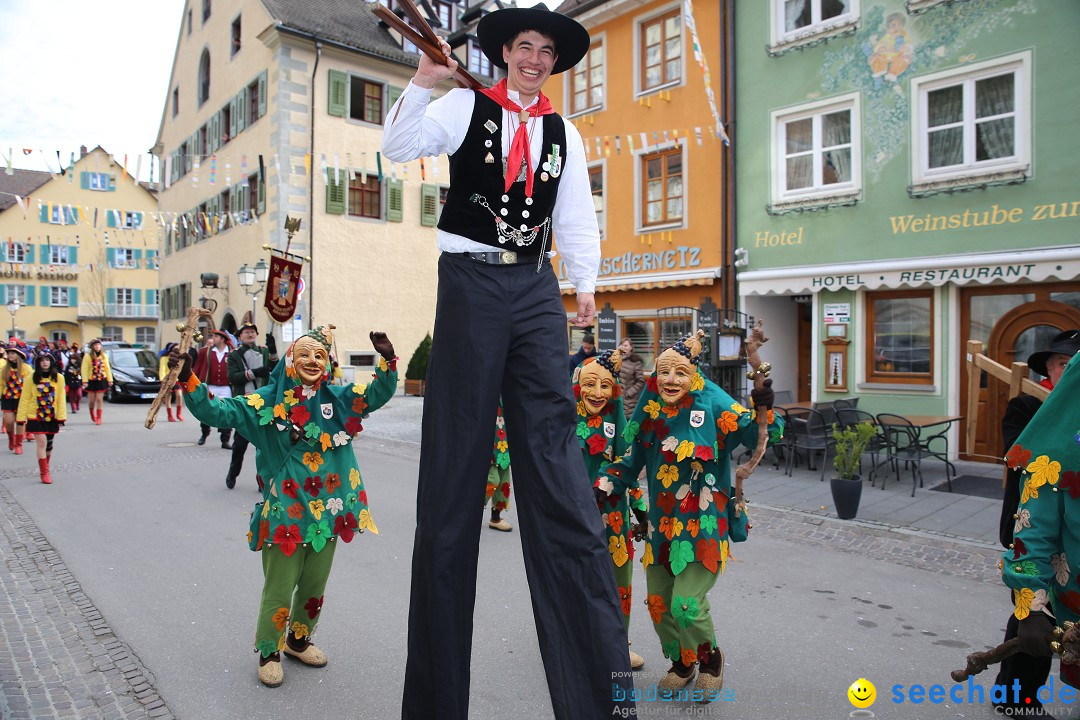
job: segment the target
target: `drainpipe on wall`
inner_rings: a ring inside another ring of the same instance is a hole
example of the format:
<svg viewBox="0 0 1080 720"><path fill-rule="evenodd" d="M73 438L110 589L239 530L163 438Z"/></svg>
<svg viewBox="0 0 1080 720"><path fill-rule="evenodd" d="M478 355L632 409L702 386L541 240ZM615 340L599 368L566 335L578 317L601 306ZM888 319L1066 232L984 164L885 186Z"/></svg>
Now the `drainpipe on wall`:
<svg viewBox="0 0 1080 720"><path fill-rule="evenodd" d="M314 216L315 138L315 127L316 113L315 109L316 95L315 89L318 65L321 56L322 42L315 38L316 58L314 64L311 78L310 119L310 146L309 151L311 159L312 171L309 177L309 236L308 255L310 259L309 264L308 301L309 327L314 328L313 292L314 286L314 231L313 226Z"/></svg>
<svg viewBox="0 0 1080 720"><path fill-rule="evenodd" d="M734 24L735 0L724 0L721 7L720 35L723 46L722 62L724 66L720 86L722 118L728 123L726 129L731 142L730 146L721 148L723 173L722 208L725 229L722 243L723 259L722 285L723 307L734 311L738 305L738 287L735 274L737 269L734 265L734 251L737 242L736 223L735 147L736 137L734 116L735 50Z"/></svg>

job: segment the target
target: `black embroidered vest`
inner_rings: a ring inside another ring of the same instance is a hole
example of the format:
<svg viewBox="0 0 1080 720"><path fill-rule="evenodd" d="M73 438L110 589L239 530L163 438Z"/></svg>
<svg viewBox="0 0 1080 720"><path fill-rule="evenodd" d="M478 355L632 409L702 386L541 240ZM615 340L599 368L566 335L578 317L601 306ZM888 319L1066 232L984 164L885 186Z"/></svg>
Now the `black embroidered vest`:
<svg viewBox="0 0 1080 720"><path fill-rule="evenodd" d="M460 147L449 159L451 182L438 225L439 229L503 250L513 250L523 257L537 257L542 249L551 250L550 220L567 151L565 125L560 115L554 113L540 117L543 135L541 157L534 174L532 199L525 198L525 179L516 180L509 190L505 191L502 151L501 120L505 110L481 92L474 92L475 102L469 129ZM497 224L497 216L507 224L502 233ZM517 238L508 237L510 230L521 231ZM488 208L472 199L476 196L487 202ZM523 245L518 242L532 235L532 240Z"/></svg>

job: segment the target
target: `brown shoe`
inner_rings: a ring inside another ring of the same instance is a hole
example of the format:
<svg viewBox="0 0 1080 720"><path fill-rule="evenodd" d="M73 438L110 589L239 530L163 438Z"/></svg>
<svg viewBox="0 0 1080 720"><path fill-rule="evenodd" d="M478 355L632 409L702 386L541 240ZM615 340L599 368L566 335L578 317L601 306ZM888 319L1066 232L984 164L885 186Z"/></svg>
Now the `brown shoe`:
<svg viewBox="0 0 1080 720"><path fill-rule="evenodd" d="M266 686L271 688L280 686L283 682L284 677L282 664L279 658L260 665L258 669L258 678L260 682Z"/></svg>
<svg viewBox="0 0 1080 720"><path fill-rule="evenodd" d="M719 698L719 691L723 688L724 668L724 656L720 648L714 648L707 663L700 665L695 690L702 690L702 698L699 702L708 703Z"/></svg>
<svg viewBox="0 0 1080 720"><path fill-rule="evenodd" d="M678 660L673 662L666 675L657 684L657 688L662 691L676 690L685 686L693 680L695 672L695 664L685 665Z"/></svg>
<svg viewBox="0 0 1080 720"><path fill-rule="evenodd" d="M325 667L328 663L328 659L325 653L317 648L309 642L306 648L301 651L293 648L287 641L283 650L285 654L309 666L318 668Z"/></svg>

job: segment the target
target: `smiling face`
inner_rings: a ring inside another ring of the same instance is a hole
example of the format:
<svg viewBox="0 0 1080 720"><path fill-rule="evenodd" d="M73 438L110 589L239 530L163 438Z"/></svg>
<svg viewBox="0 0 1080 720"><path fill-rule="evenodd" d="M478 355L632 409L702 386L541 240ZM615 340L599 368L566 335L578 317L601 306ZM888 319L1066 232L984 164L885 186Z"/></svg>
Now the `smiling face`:
<svg viewBox="0 0 1080 720"><path fill-rule="evenodd" d="M520 33L502 49L503 59L507 64L507 87L520 93L525 98L531 99L536 96L550 75L557 57L554 40L533 30L527 30Z"/></svg>
<svg viewBox="0 0 1080 720"><path fill-rule="evenodd" d="M592 362L582 366L579 376L579 386L581 390L581 399L590 415L595 415L601 412L612 397L616 386L615 380L607 369L598 363Z"/></svg>
<svg viewBox="0 0 1080 720"><path fill-rule="evenodd" d="M257 330L253 328L249 327L242 330L239 335L239 340L245 344L252 344L256 342L257 336Z"/></svg>
<svg viewBox="0 0 1080 720"><path fill-rule="evenodd" d="M40 356L38 363L41 370L46 371L50 371L52 364L52 359L50 355L45 354Z"/></svg>
<svg viewBox="0 0 1080 720"><path fill-rule="evenodd" d="M8 362L12 365L17 366L22 359L22 356L18 353L14 351L8 351L6 354Z"/></svg>
<svg viewBox="0 0 1080 720"><path fill-rule="evenodd" d="M848 690L848 697L853 706L857 708L863 709L867 708L873 704L876 698L876 688L871 682L861 677L851 685Z"/></svg>
<svg viewBox="0 0 1080 720"><path fill-rule="evenodd" d="M1071 356L1060 353L1055 353L1050 356L1046 363L1048 378L1052 386L1056 386L1059 382L1065 368L1071 360Z"/></svg>
<svg viewBox="0 0 1080 720"><path fill-rule="evenodd" d="M305 336L296 341L293 347L293 367L301 382L306 385L315 385L325 374L329 357L328 352L323 345L313 338Z"/></svg>
<svg viewBox="0 0 1080 720"><path fill-rule="evenodd" d="M668 348L658 357L656 364L656 379L659 393L662 401L669 405L674 405L679 402L689 393L693 379L697 372L696 367L685 357L674 350Z"/></svg>

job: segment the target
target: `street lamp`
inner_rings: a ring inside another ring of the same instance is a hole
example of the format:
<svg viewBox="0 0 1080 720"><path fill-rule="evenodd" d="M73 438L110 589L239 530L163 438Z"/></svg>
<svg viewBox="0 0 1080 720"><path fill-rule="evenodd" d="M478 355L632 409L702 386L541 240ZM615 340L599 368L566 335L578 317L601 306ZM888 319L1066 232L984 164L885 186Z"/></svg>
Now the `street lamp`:
<svg viewBox="0 0 1080 720"><path fill-rule="evenodd" d="M262 291L268 279L270 268L264 259L260 258L252 269L246 262L237 272L239 284L245 293L252 297L252 304L251 321L255 323L258 292ZM258 284L257 289L249 289Z"/></svg>
<svg viewBox="0 0 1080 720"><path fill-rule="evenodd" d="M21 305L17 299L13 299L6 304L6 308L11 316L11 337L15 337L15 317L21 306Z"/></svg>

